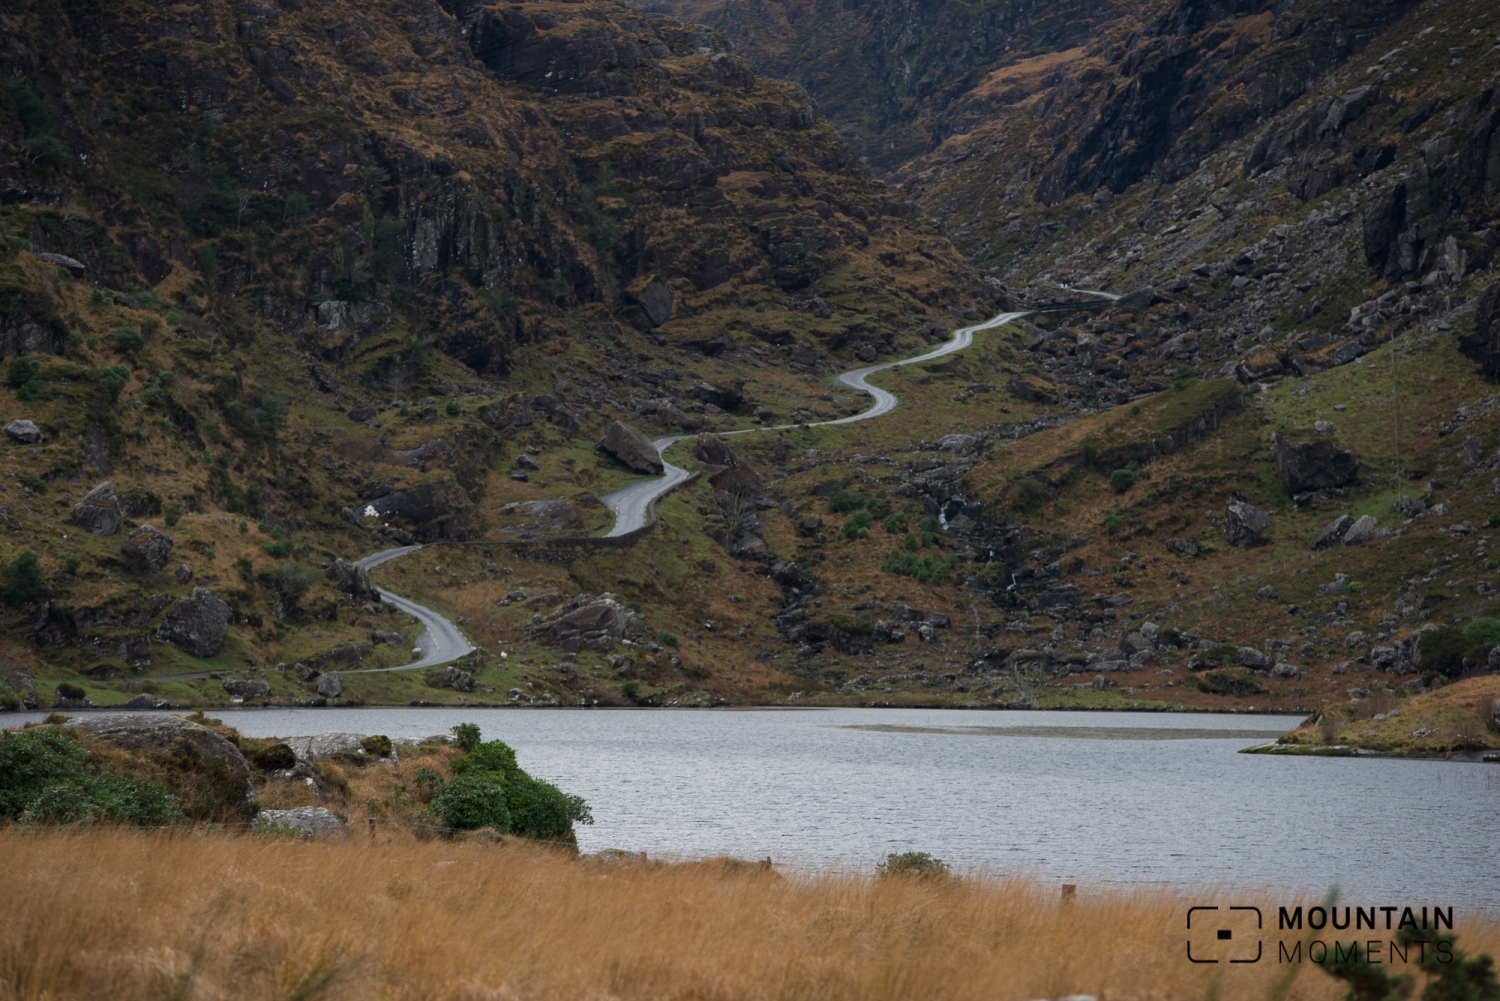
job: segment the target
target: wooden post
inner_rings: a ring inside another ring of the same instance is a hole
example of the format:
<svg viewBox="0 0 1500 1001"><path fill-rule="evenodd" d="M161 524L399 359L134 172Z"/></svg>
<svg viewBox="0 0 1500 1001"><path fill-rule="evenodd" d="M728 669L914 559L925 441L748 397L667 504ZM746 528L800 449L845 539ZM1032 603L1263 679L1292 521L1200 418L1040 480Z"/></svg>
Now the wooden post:
<svg viewBox="0 0 1500 1001"><path fill-rule="evenodd" d="M1063 905L1070 905L1076 901L1077 888L1076 884L1062 884L1061 891L1061 901Z"/></svg>

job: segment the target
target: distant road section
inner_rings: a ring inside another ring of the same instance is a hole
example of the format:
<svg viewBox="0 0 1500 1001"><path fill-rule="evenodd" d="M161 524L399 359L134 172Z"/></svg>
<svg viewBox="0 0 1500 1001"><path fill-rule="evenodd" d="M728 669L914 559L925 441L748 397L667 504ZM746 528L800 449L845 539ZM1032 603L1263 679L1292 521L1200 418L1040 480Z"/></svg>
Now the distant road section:
<svg viewBox="0 0 1500 1001"><path fill-rule="evenodd" d="M421 658L411 663L389 668L357 670L343 673L374 673L420 669L448 663L468 654L475 649L451 621L433 610L383 589L377 588L382 599L423 622L424 629L414 643L414 648L421 650ZM355 565L370 570L387 561L422 548L419 544L383 550L355 561Z"/></svg>

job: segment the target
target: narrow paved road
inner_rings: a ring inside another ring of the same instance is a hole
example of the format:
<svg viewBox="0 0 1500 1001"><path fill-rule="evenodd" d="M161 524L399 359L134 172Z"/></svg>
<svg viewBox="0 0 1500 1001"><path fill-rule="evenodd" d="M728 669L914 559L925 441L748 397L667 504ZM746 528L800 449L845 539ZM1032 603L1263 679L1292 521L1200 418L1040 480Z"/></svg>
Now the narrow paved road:
<svg viewBox="0 0 1500 1001"><path fill-rule="evenodd" d="M933 360L970 347L976 332L1004 325L1027 314L1022 311L1002 313L983 323L955 330L951 339L932 351L916 356L859 368L836 376L834 382L848 388L867 393L874 399L873 405L860 413L839 419L811 423L805 426L842 425L870 419L887 413L897 406L898 397L866 381L870 375L889 368ZM665 460L664 452L677 442L692 435L681 435L662 438L652 442L664 462L664 474L655 479L636 482L601 499L616 515L616 524L607 536L619 536L635 531L647 523L654 502L686 479L689 472ZM781 430L804 426L800 423L722 432L723 436Z"/></svg>
<svg viewBox="0 0 1500 1001"><path fill-rule="evenodd" d="M425 628L414 643L414 648L421 651L420 658L411 663L388 668L355 670L340 673L377 673L420 669L448 663L473 651L474 647L451 621L431 609L377 587L382 600L421 621ZM370 570L389 560L423 548L413 545L384 550L355 561L355 565Z"/></svg>

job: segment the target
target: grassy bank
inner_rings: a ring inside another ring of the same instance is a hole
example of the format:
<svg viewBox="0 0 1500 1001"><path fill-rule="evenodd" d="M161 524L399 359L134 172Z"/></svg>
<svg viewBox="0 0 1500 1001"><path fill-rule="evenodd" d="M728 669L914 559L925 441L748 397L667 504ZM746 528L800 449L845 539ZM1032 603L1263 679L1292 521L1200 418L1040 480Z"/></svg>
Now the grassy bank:
<svg viewBox="0 0 1500 1001"><path fill-rule="evenodd" d="M338 844L201 833L172 835L109 830L33 833L14 828L0 831L0 851L18 863L0 871L0 996L22 998L363 998L418 999L615 998L1025 999L1085 992L1103 998L1266 998L1287 968L1273 962L1237 967L1194 966L1184 959L1184 914L1191 903L1291 903L1285 896L1080 887L1075 904L1060 903L1057 886L1023 878L889 879L830 872L798 875L720 861L670 865L616 862L508 843L417 841L400 832L358 835ZM1457 913L1461 947L1494 953L1500 946L1500 922ZM1289 998L1334 1001L1343 987L1309 964L1292 987Z"/></svg>

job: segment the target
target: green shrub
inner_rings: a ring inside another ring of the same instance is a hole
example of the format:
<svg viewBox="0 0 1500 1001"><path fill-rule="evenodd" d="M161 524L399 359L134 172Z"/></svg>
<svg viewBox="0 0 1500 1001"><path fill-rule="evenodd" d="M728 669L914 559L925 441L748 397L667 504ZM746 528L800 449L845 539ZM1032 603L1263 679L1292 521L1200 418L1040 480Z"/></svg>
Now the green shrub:
<svg viewBox="0 0 1500 1001"><path fill-rule="evenodd" d="M276 559L285 559L291 555L293 551L293 543L289 540L282 540L272 542L262 543L261 547L264 552Z"/></svg>
<svg viewBox="0 0 1500 1001"><path fill-rule="evenodd" d="M68 572L75 574L82 564L82 559L75 555L71 555L65 558L64 564Z"/></svg>
<svg viewBox="0 0 1500 1001"><path fill-rule="evenodd" d="M47 594L48 588L42 578L37 555L33 552L27 551L10 564L0 568L0 575L6 579L6 584L0 590L0 599L15 607L33 604Z"/></svg>
<svg viewBox="0 0 1500 1001"><path fill-rule="evenodd" d="M46 493L48 489L48 485L46 481L40 477L33 474L26 474L21 477L22 484L29 489L38 494L42 494Z"/></svg>
<svg viewBox="0 0 1500 1001"><path fill-rule="evenodd" d="M1030 513L1041 507L1048 499L1048 493L1046 487L1034 477L1028 476L1022 478L1015 483L1012 489L1011 506L1022 513Z"/></svg>
<svg viewBox="0 0 1500 1001"><path fill-rule="evenodd" d="M1136 473L1129 469L1115 469L1109 476L1109 483L1112 489L1118 494L1123 493L1130 489L1136 482Z"/></svg>
<svg viewBox="0 0 1500 1001"><path fill-rule="evenodd" d="M139 331L129 326L121 326L113 332L113 339L116 349L125 353L133 352L144 346L145 340Z"/></svg>
<svg viewBox="0 0 1500 1001"><path fill-rule="evenodd" d="M1196 679L1198 688L1205 693L1241 697L1264 693L1266 690L1253 673L1245 668L1226 668L1209 671Z"/></svg>
<svg viewBox="0 0 1500 1001"><path fill-rule="evenodd" d="M958 559L956 555L951 555L946 559L936 558L930 554L919 557L913 552L894 549L888 552L882 561L881 571L914 578L922 583L941 583L950 572L958 566Z"/></svg>
<svg viewBox="0 0 1500 1001"><path fill-rule="evenodd" d="M672 632L665 630L660 630L657 635L658 641L663 644L671 647L676 648L680 645L678 639Z"/></svg>
<svg viewBox="0 0 1500 1001"><path fill-rule="evenodd" d="M950 868L944 861L924 852L907 852L905 853L890 853L877 867L877 874L883 878L898 876L911 876L923 878L942 878L950 875Z"/></svg>
<svg viewBox="0 0 1500 1001"><path fill-rule="evenodd" d="M87 693L83 688L65 682L58 685L56 690L58 695L66 699L75 700L80 700L85 698Z"/></svg>
<svg viewBox="0 0 1500 1001"><path fill-rule="evenodd" d="M1482 954L1472 959L1455 947L1457 935L1406 927L1397 930L1396 941L1406 947L1422 944L1416 952L1418 966L1429 978L1420 995L1420 1001L1500 1001L1500 986L1496 980L1491 956ZM1413 990L1413 978L1407 974L1392 975L1378 958L1373 964L1356 940L1349 952L1334 949L1323 969L1330 975L1349 984L1345 1001L1404 1001Z"/></svg>
<svg viewBox="0 0 1500 1001"><path fill-rule="evenodd" d="M1490 617L1481 617L1475 619L1463 628L1464 639L1472 646L1479 646L1487 649L1495 646L1500 645L1500 620Z"/></svg>
<svg viewBox="0 0 1500 1001"><path fill-rule="evenodd" d="M828 495L827 504L827 510L831 513L847 513L865 507L867 499L862 491L846 491L841 487L837 487Z"/></svg>
<svg viewBox="0 0 1500 1001"><path fill-rule="evenodd" d="M250 764L257 768L267 771L279 771L294 768L297 760L295 753L287 744L279 742L249 753L246 756Z"/></svg>
<svg viewBox="0 0 1500 1001"><path fill-rule="evenodd" d="M87 750L56 728L41 728L0 733L0 819L19 820L34 823L72 823L107 821L162 826L182 817L180 803L158 784L141 779L98 774Z"/></svg>
<svg viewBox="0 0 1500 1001"><path fill-rule="evenodd" d="M641 686L639 681L631 680L625 683L621 688L621 694L626 698L633 702L638 702L641 696L640 692Z"/></svg>
<svg viewBox="0 0 1500 1001"><path fill-rule="evenodd" d="M894 513L886 516L882 522L882 526L885 532L892 535L899 534L907 530L908 520L907 515L900 513Z"/></svg>
<svg viewBox="0 0 1500 1001"><path fill-rule="evenodd" d="M868 538L869 534L868 529L872 520L871 515L868 509L861 508L847 519L841 531L841 536L847 539Z"/></svg>
<svg viewBox="0 0 1500 1001"><path fill-rule="evenodd" d="M471 753L479 746L482 739L480 728L474 723L464 723L453 726L450 730L454 736L454 744L466 753Z"/></svg>
<svg viewBox="0 0 1500 1001"><path fill-rule="evenodd" d="M467 830L488 827L504 832L510 830L511 820L504 783L484 772L458 776L442 784L434 794L429 804L432 814L452 829Z"/></svg>
<svg viewBox="0 0 1500 1001"><path fill-rule="evenodd" d="M175 527L179 522L183 513L181 506L174 504L168 504L164 510L164 518L165 522L168 527Z"/></svg>
<svg viewBox="0 0 1500 1001"><path fill-rule="evenodd" d="M1127 520L1125 516L1115 513L1109 513L1104 519L1103 525L1108 535L1113 536L1117 534L1122 527L1126 524Z"/></svg>
<svg viewBox="0 0 1500 1001"><path fill-rule="evenodd" d="M458 417L462 411L460 404L455 400L449 400L446 404L444 410L449 417Z"/></svg>
<svg viewBox="0 0 1500 1001"><path fill-rule="evenodd" d="M18 355L10 361L7 367L7 381L12 388L19 389L35 378L40 368L40 363L27 355Z"/></svg>
<svg viewBox="0 0 1500 1001"><path fill-rule="evenodd" d="M1422 632L1417 645L1423 672L1438 674L1450 678L1456 678L1464 672L1464 658L1481 662L1487 658L1488 648L1470 643L1462 630L1456 627L1445 627Z"/></svg>
<svg viewBox="0 0 1500 1001"><path fill-rule="evenodd" d="M1492 528L1500 527L1500 512L1492 513L1487 520L1487 527Z"/></svg>
<svg viewBox="0 0 1500 1001"><path fill-rule="evenodd" d="M90 374L90 378L105 390L109 398L111 405L117 404L122 391L129 381L130 371L125 365L116 365L95 369Z"/></svg>

